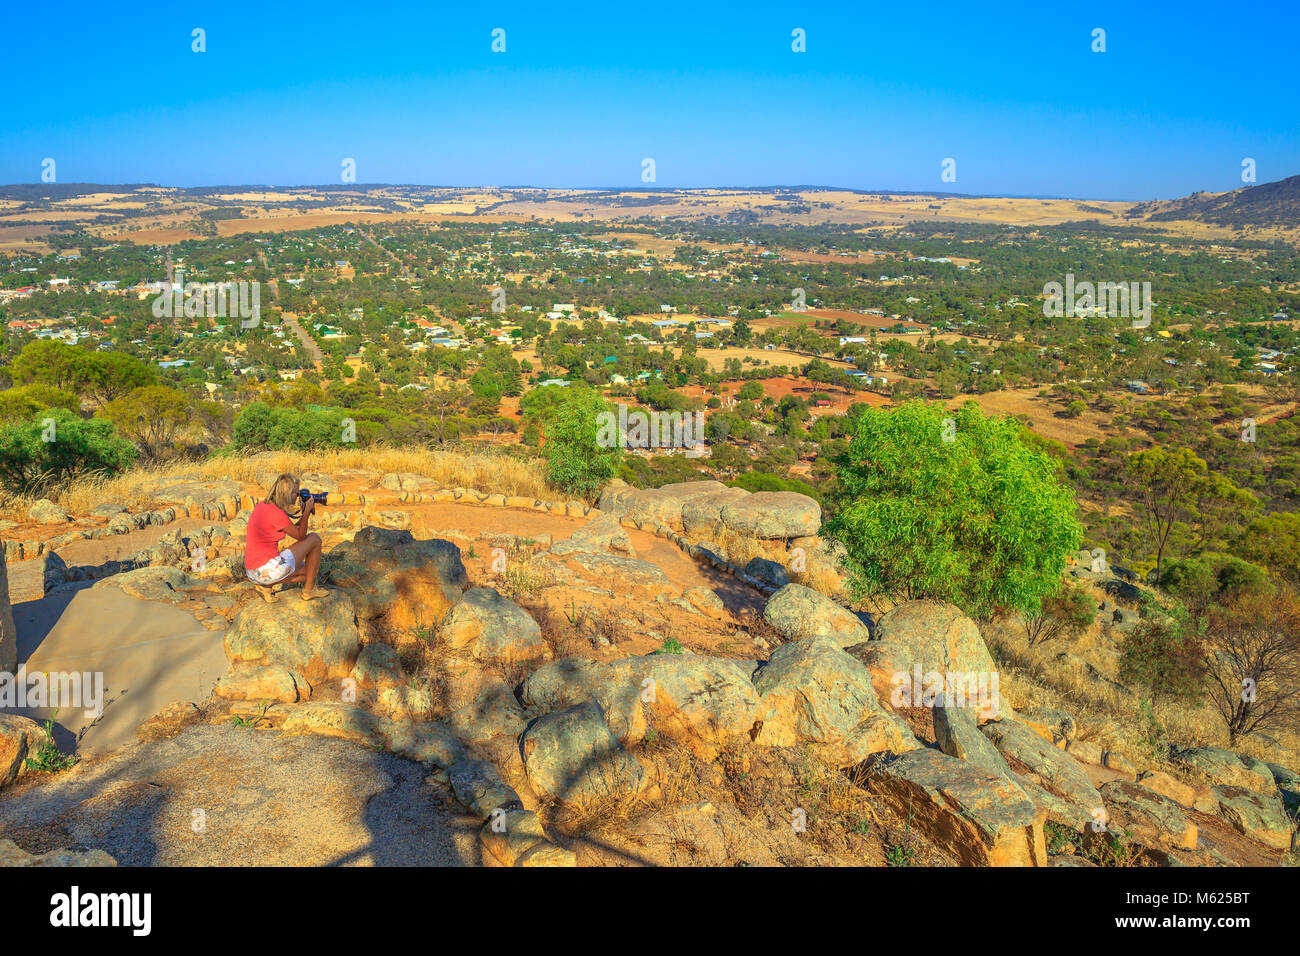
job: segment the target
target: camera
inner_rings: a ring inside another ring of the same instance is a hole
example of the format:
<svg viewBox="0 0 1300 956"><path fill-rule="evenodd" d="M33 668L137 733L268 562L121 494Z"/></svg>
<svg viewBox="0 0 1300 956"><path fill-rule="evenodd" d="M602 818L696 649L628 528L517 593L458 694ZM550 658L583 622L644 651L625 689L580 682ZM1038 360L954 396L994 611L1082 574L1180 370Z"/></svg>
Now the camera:
<svg viewBox="0 0 1300 956"><path fill-rule="evenodd" d="M304 502L310 499L319 505L327 505L328 492L322 492L314 493L305 489L300 489L298 493L300 499Z"/></svg>

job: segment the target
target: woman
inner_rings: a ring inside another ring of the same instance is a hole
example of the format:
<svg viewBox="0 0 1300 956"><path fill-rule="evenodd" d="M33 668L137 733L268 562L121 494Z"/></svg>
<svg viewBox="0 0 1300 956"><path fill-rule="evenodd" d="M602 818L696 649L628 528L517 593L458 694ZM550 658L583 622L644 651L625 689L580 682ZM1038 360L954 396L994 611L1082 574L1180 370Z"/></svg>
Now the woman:
<svg viewBox="0 0 1300 956"><path fill-rule="evenodd" d="M290 474L281 474L272 485L265 499L254 507L247 524L245 560L247 577L260 587L259 592L268 602L275 601L274 586L282 583L303 582L302 600L310 600L317 596L315 586L322 553L322 543L319 534L307 532L308 519L314 510L314 500L299 501L299 480ZM296 540L289 548L281 550L278 545L285 535ZM296 523L288 514L301 503L301 514Z"/></svg>

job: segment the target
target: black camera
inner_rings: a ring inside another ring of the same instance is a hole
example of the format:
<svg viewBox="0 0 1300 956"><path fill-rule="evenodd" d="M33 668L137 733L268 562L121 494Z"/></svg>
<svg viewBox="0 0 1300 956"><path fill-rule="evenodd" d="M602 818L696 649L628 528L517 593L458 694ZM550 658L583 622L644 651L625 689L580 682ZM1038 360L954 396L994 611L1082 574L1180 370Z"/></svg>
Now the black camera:
<svg viewBox="0 0 1300 956"><path fill-rule="evenodd" d="M322 492L314 493L305 489L300 489L298 494L300 499L305 503L309 498L319 505L327 505L328 492Z"/></svg>

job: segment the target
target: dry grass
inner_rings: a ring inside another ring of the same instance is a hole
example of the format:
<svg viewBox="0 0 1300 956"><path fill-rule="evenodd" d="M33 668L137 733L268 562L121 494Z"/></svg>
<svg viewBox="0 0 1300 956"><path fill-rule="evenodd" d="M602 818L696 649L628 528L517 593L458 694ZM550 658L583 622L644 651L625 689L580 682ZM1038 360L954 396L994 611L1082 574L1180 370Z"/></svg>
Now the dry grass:
<svg viewBox="0 0 1300 956"><path fill-rule="evenodd" d="M348 470L409 473L432 479L444 487L463 487L489 492L551 500L564 497L546 482L542 462L483 450L481 446L440 450L412 447L371 446L366 448L271 452L246 456L216 456L201 460L181 460L139 467L113 478L93 477L76 480L50 494L51 499L73 514L84 514L105 501L119 502L131 508L145 509L153 506L152 491L159 479L173 478L224 479L262 485L267 475L284 472L333 474ZM4 502L4 510L23 515L34 498L17 495Z"/></svg>
<svg viewBox="0 0 1300 956"><path fill-rule="evenodd" d="M1207 702L1164 698L1148 698L1140 692L1131 695L1055 657L1065 650L1091 663L1106 678L1116 680L1113 649L1096 624L1075 639L1059 639L1030 649L1019 620L1007 619L982 628L986 641L999 659L999 689L1013 708L1056 707L1074 715L1079 739L1092 741L1126 756L1141 768L1179 771L1168 761L1169 745L1230 747L1222 720ZM1265 760L1289 764L1300 747L1300 728L1279 727L1264 731L1278 746L1257 735L1236 742L1231 749Z"/></svg>

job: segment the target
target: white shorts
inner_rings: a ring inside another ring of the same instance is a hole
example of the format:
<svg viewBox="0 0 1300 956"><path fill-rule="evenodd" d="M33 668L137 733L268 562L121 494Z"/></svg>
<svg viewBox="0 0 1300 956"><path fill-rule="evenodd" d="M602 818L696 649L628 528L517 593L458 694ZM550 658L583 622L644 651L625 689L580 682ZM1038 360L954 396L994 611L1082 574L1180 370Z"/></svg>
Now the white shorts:
<svg viewBox="0 0 1300 956"><path fill-rule="evenodd" d="M284 549L279 555L257 568L247 570L248 579L255 583L263 585L273 585L292 575L296 569L295 557L291 549Z"/></svg>

